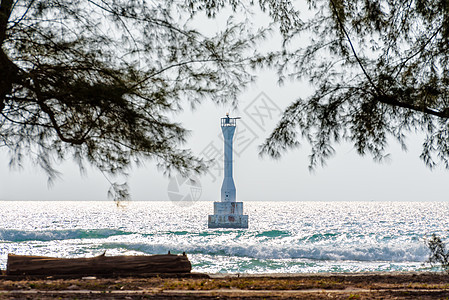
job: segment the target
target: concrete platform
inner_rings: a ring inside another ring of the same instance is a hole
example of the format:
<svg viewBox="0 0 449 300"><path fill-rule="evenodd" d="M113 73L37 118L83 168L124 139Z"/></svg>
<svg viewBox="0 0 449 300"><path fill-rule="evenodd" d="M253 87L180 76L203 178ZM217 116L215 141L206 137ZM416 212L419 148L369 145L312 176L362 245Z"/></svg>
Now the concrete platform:
<svg viewBox="0 0 449 300"><path fill-rule="evenodd" d="M238 228L247 229L248 227L248 215L233 215L229 214L227 215L209 215L208 222L208 228Z"/></svg>
<svg viewBox="0 0 449 300"><path fill-rule="evenodd" d="M248 228L248 215L243 215L243 202L214 202L214 214L208 216L208 228Z"/></svg>

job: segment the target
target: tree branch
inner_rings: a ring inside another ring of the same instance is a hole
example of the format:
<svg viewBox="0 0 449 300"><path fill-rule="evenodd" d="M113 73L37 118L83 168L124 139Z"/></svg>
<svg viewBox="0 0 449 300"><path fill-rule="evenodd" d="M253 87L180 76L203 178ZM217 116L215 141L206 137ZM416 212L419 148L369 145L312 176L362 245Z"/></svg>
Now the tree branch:
<svg viewBox="0 0 449 300"><path fill-rule="evenodd" d="M46 128L50 129L54 127L51 126L46 124L42 124L33 122L25 121L25 122L14 120L8 117L8 115L3 113L0 113L4 118L12 123L27 126L37 126Z"/></svg>
<svg viewBox="0 0 449 300"><path fill-rule="evenodd" d="M15 26L19 24L26 16L33 4L34 4L35 0L31 0L33 1L30 1L25 11L20 18L14 21L14 25L12 25L9 29L9 31L13 30Z"/></svg>
<svg viewBox="0 0 449 300"><path fill-rule="evenodd" d="M1 48L1 43L0 45L0 112L2 112L5 105L4 101L6 100L5 98L12 90L12 84L14 81L18 81L18 76L19 68L13 63L9 59L6 55Z"/></svg>
<svg viewBox="0 0 449 300"><path fill-rule="evenodd" d="M71 138L67 137L63 134L61 129L56 119L55 113L51 110L51 109L44 101L44 100L40 94L40 89L38 81L34 77L33 79L35 86L36 84L36 89L32 89L36 94L36 102L47 115L49 118L51 123L59 138L64 142L69 143L73 145L80 145L86 142L86 138L77 139L79 138Z"/></svg>
<svg viewBox="0 0 449 300"><path fill-rule="evenodd" d="M427 46L437 35L443 28L443 25L441 25L430 37L416 52L408 57L397 66L393 69L393 73L398 66L399 68L399 69L396 74L395 79L399 76L403 68L406 64L409 61L422 52Z"/></svg>
<svg viewBox="0 0 449 300"><path fill-rule="evenodd" d="M356 52L350 37L347 31L346 30L344 25L338 13L338 11L333 0L330 0L333 9L338 22L351 48L352 52L364 74L374 89L381 94L385 94L373 81L371 77L370 77L361 61Z"/></svg>
<svg viewBox="0 0 449 300"><path fill-rule="evenodd" d="M357 54L354 47L350 37L344 26L344 25L338 13L338 11L333 0L330 0L331 5L338 22L351 48L351 50L357 62L365 76L371 85L377 93L374 96L374 100L382 103L400 107L409 109L415 111L435 116L442 118L449 118L449 107L444 109L440 111L431 109L427 107L424 107L402 102L398 100L396 96L388 95L380 88L376 85L366 70L363 64ZM440 31L441 26L429 39L420 49L421 50L410 57L402 63L401 67L410 59L416 55L425 48L436 35Z"/></svg>
<svg viewBox="0 0 449 300"><path fill-rule="evenodd" d="M42 101L38 100L37 103L48 116L59 138L64 142L69 143L75 145L79 145L83 144L86 140L85 139L69 138L65 136L64 135L61 130L61 129L56 120L54 112L52 111L48 105L46 105L44 101Z"/></svg>
<svg viewBox="0 0 449 300"><path fill-rule="evenodd" d="M386 104L409 109L415 111L435 116L442 118L449 118L449 108L445 108L445 109L440 111L431 109L427 107L424 107L411 104L398 101L397 97L388 95L382 95L378 96L375 96L374 100Z"/></svg>
<svg viewBox="0 0 449 300"><path fill-rule="evenodd" d="M2 44L6 37L6 32L8 21L12 11L13 0L1 0L0 5L0 45Z"/></svg>

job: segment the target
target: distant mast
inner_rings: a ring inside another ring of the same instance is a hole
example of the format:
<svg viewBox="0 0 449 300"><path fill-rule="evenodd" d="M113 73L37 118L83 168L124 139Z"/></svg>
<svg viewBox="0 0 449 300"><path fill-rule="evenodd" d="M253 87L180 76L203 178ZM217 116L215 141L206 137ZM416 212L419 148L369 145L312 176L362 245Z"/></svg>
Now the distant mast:
<svg viewBox="0 0 449 300"><path fill-rule="evenodd" d="M209 215L208 222L208 228L248 228L248 216L243 214L243 202L236 202L236 190L233 178L233 139L236 127L236 120L241 118L240 117L230 118L228 113L225 118L221 118L221 127L224 139L224 177L221 189L221 202L214 202L214 215Z"/></svg>

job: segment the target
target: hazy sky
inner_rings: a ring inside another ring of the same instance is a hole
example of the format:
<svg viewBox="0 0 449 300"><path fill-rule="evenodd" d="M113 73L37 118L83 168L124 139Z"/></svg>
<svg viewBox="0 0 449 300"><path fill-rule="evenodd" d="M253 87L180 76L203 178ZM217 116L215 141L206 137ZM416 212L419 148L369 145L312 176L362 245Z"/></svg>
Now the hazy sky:
<svg viewBox="0 0 449 300"><path fill-rule="evenodd" d="M372 157L359 157L351 145L343 144L336 146L337 154L329 160L327 166L310 173L308 167L309 146L305 144L298 149L291 151L276 161L269 158L260 158L257 149L279 119L282 110L298 97L306 97L310 92L310 87L303 83L295 82L279 87L274 72L264 71L259 73L259 80L241 95L238 111L208 103L199 106L195 111L190 110L189 105L176 117L192 132L186 148L191 148L196 154L209 158L217 158L217 165L200 179L202 193L198 200L209 201L219 201L223 164L222 160L223 142L221 138L220 119L228 112L233 116L243 117L238 123L234 146L235 150L234 175L238 201L262 200L267 201L293 200L298 201L320 200L327 201L336 200L362 201L378 200L395 201L448 200L446 189L449 172L443 169L431 171L420 161L419 156L421 149L422 137L414 135L408 137L409 152L401 151L399 145L392 141L388 150L391 154L390 162L381 164L373 162ZM34 166L27 166L21 171L11 171L8 166L8 159L6 151L0 152L0 200L107 200L108 183L100 173L94 170L89 170L87 176L80 176L77 166L70 162L65 163L58 168L64 175L52 188L48 189L46 175ZM133 200L169 200L167 190L169 179L156 169L154 162L148 162L145 166L130 172L129 182Z"/></svg>
<svg viewBox="0 0 449 300"><path fill-rule="evenodd" d="M218 168L222 168L222 156L223 146L219 121L228 111L234 116L241 116L234 144L235 152L234 176L238 201L261 200L268 201L291 200L301 201L310 200L381 200L394 201L447 200L446 188L449 172L441 168L430 172L419 159L421 139L417 136L409 136L409 152L403 152L395 142L390 143L391 160L387 163L377 164L369 157L359 157L351 145L345 144L336 147L337 155L330 159L326 167L317 169L313 174L308 171L308 156L310 152L307 144L286 154L279 160L259 157L257 148L273 127L279 118L279 114L295 97L307 94L308 87L300 83L292 83L282 87L277 86L275 76L269 72L261 72L258 82L242 95L238 111L208 103L193 111L188 108L178 117L192 132L187 147L191 147L196 154L209 158L217 157ZM108 184L101 174L91 169L86 176L81 176L74 163L68 162L59 167L64 176L51 188L47 188L47 180L45 174L34 166L28 166L22 171L9 171L6 152L1 152L0 199L5 200L107 200L106 195ZM169 179L156 169L154 163L148 162L145 166L132 171L129 180L133 200L169 200L167 190ZM200 178L202 192L199 200L210 201L219 200L223 172L213 167L210 172Z"/></svg>

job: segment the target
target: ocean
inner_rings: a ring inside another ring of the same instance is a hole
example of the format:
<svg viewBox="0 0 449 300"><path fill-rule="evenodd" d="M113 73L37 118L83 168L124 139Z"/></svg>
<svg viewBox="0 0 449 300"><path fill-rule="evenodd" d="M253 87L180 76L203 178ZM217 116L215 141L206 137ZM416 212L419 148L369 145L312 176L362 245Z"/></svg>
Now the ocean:
<svg viewBox="0 0 449 300"><path fill-rule="evenodd" d="M222 273L281 273L421 271L438 270L425 263L429 254L425 241L433 232L447 241L449 222L449 203L443 202L252 202L244 202L245 214L249 215L249 229L207 229L207 216L213 212L213 202L197 202L189 206L184 206L168 201L129 201L117 207L113 201L60 201L0 201L0 269L6 269L7 253L61 257L89 257L99 255L106 251L106 255L131 255L177 253L186 252L192 263L193 272Z"/></svg>

